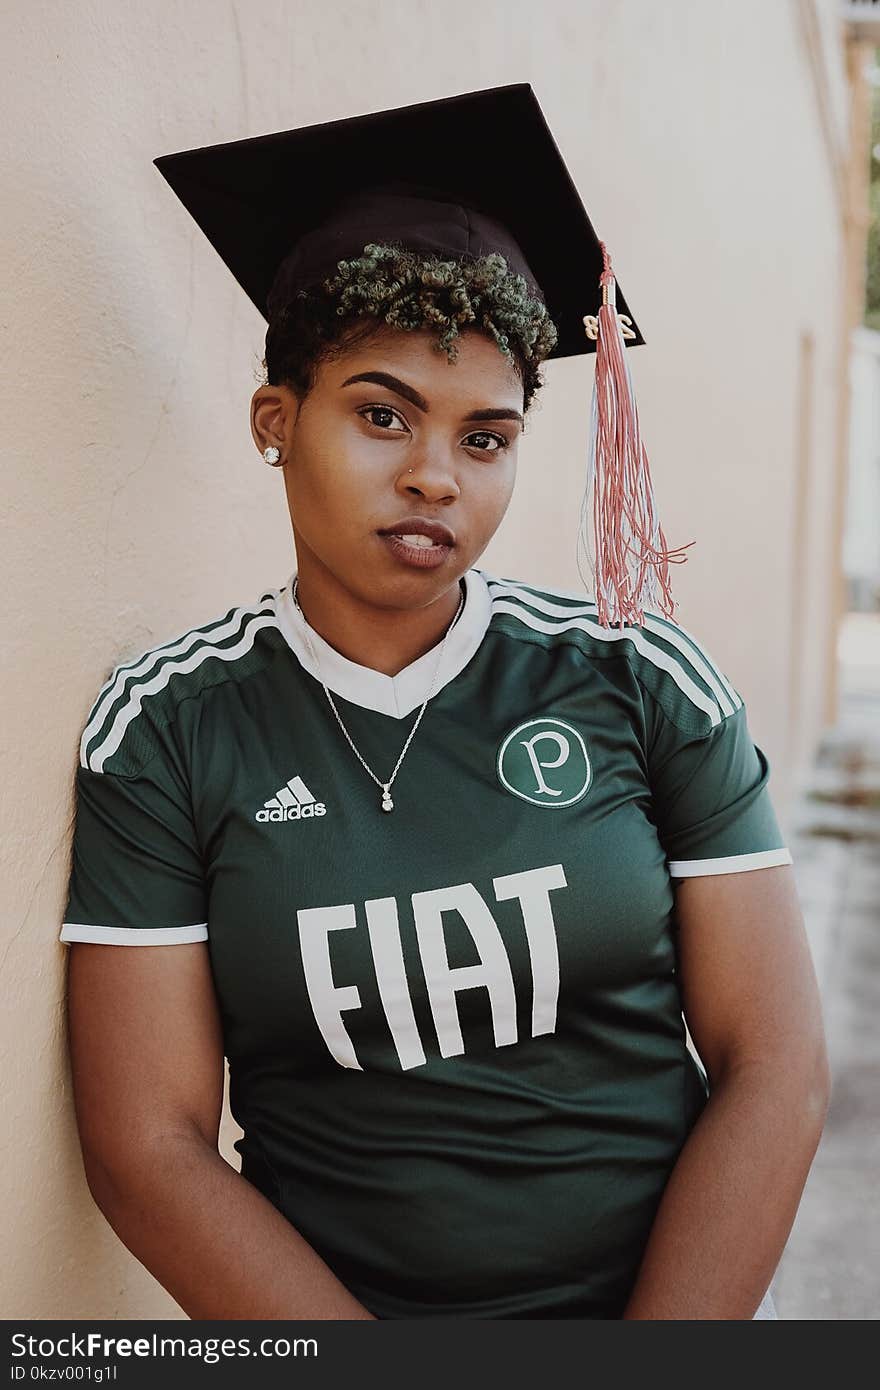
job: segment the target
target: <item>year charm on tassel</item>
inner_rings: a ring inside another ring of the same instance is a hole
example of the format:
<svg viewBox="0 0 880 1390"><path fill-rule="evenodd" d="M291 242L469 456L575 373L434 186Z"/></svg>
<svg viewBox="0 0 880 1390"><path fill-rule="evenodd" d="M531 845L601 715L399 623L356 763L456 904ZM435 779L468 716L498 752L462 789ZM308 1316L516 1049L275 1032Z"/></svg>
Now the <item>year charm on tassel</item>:
<svg viewBox="0 0 880 1390"><path fill-rule="evenodd" d="M381 808L384 811L389 812L393 810L394 804L390 794L390 784L383 784L383 788Z"/></svg>
<svg viewBox="0 0 880 1390"><path fill-rule="evenodd" d="M597 315L584 315L583 320L586 336L592 340L597 340L599 335L599 320ZM624 339L635 340L636 334L632 327L632 320L628 315L618 312L617 317L621 327L621 332Z"/></svg>

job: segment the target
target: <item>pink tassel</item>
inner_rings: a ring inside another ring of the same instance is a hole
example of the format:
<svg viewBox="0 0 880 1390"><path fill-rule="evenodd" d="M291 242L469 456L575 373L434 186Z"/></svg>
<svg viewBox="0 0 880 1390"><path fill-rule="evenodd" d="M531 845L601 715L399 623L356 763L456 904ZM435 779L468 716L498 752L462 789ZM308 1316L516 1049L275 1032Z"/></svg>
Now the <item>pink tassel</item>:
<svg viewBox="0 0 880 1390"><path fill-rule="evenodd" d="M644 623L644 606L659 608L671 620L677 605L672 598L668 562L683 563L687 558L684 552L694 541L673 551L667 549L665 535L657 517L647 452L640 436L637 406L623 336L616 309L616 284L605 242L600 242L604 266L600 279L602 302L598 316L598 331L589 452L587 490L593 482L593 518L596 542L595 587L599 621L604 626ZM663 597L657 596L658 575Z"/></svg>

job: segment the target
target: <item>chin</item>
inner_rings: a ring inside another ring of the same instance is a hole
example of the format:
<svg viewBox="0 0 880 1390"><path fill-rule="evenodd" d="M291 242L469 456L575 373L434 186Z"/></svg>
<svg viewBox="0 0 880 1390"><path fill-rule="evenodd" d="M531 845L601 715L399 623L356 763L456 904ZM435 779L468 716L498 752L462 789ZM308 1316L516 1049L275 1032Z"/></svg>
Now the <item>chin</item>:
<svg viewBox="0 0 880 1390"><path fill-rule="evenodd" d="M457 585L470 565L457 565L453 568L449 565L444 565L435 570L404 572L390 578L386 576L378 577L372 587L365 591L363 573L359 577L358 588L351 590L366 602L382 608L395 608L405 611L414 611L427 607L436 602Z"/></svg>

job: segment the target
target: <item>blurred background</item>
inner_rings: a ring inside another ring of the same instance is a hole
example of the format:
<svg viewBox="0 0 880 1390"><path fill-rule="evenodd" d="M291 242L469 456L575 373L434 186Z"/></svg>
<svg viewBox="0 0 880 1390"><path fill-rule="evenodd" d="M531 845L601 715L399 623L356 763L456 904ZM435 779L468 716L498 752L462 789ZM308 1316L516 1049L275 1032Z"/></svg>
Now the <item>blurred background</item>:
<svg viewBox="0 0 880 1390"><path fill-rule="evenodd" d="M156 155L512 82L531 82L647 343L629 354L661 517L670 547L697 541L672 575L680 622L700 639L746 700L752 734L771 762L771 793L792 852L825 1010L834 1083L830 1116L772 1292L782 1319L876 1318L880 1304L878 1160L880 1156L880 225L880 4L850 0L740 0L736 5L672 0L661 6L590 0L385 0L115 1L8 0L0 9L0 40L7 56L0 141L5 210L0 239L7 369L2 378L5 654L0 751L0 961L5 999L0 1054L3 1095L0 1305L6 1318L180 1318L178 1306L122 1245L91 1200L83 1178L66 1051L64 1000L67 947L58 942L67 874L73 770L82 722L111 665L287 580L294 558L281 482L255 451L247 423L266 327L151 163ZM494 574L581 590L576 555L594 357L550 362L522 444L515 499L480 565ZM226 1113L221 1149L235 1167L237 1128ZM597 286L571 287L595 313Z"/></svg>

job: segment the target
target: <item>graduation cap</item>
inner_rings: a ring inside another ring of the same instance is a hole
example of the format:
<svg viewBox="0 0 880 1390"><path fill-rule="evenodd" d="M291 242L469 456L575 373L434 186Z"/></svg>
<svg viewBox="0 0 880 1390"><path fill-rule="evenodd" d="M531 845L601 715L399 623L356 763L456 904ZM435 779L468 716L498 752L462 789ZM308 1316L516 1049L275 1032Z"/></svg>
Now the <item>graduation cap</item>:
<svg viewBox="0 0 880 1390"><path fill-rule="evenodd" d="M672 617L667 563L679 554L668 551L656 511L625 347L645 342L617 285L606 245L598 239L529 82L519 83L157 157L154 162L259 311L269 320L303 286L335 273L340 260L362 256L366 244L393 241L414 249L449 256L500 253L545 305L559 335L549 358L596 352L587 487L593 486L596 561L593 567L600 623L643 622L643 604L656 605L657 578L664 593L658 604Z"/></svg>

